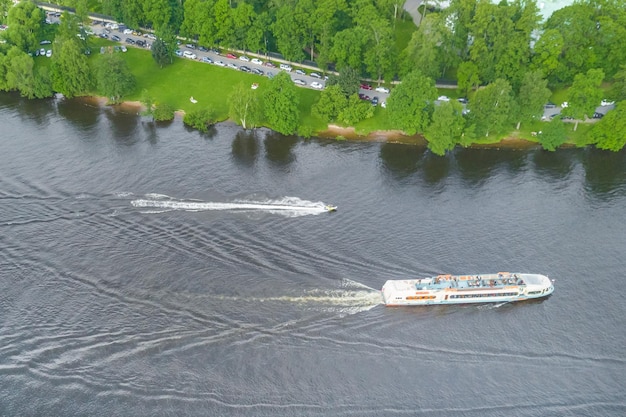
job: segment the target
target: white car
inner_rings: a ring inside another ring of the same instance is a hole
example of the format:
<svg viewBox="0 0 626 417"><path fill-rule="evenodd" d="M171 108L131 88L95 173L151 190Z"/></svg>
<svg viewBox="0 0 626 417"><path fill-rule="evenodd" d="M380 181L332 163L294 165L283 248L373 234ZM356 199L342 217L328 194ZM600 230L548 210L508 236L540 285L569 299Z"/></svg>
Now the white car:
<svg viewBox="0 0 626 417"><path fill-rule="evenodd" d="M183 52L183 56L186 58L192 59L196 59L197 58L196 54L190 51L186 50Z"/></svg>
<svg viewBox="0 0 626 417"><path fill-rule="evenodd" d="M295 72L296 74L301 75L306 75L306 72L304 70L300 69L296 69Z"/></svg>
<svg viewBox="0 0 626 417"><path fill-rule="evenodd" d="M388 93L390 92L389 89L381 86L375 89L375 91L382 93Z"/></svg>
<svg viewBox="0 0 626 417"><path fill-rule="evenodd" d="M253 58L252 60L251 58L251 63L259 65L263 65L263 61L261 61L261 60L257 58Z"/></svg>
<svg viewBox="0 0 626 417"><path fill-rule="evenodd" d="M450 98L444 95L440 96L439 96L437 100L440 101L449 102L450 100Z"/></svg>
<svg viewBox="0 0 626 417"><path fill-rule="evenodd" d="M227 67L234 69L237 69L238 68L237 65L236 65L233 63L229 63L228 62Z"/></svg>
<svg viewBox="0 0 626 417"><path fill-rule="evenodd" d="M614 101L609 101L605 99L603 100L602 100L600 105L603 106L609 106L614 104Z"/></svg>
<svg viewBox="0 0 626 417"><path fill-rule="evenodd" d="M47 50L45 56L46 54L46 57L50 58L52 55L52 50Z"/></svg>
<svg viewBox="0 0 626 417"><path fill-rule="evenodd" d="M301 79L294 79L293 81L296 85L305 86L308 84L303 80Z"/></svg>
<svg viewBox="0 0 626 417"><path fill-rule="evenodd" d="M311 87L315 89L323 89L323 85L320 83L315 81L311 83Z"/></svg>
<svg viewBox="0 0 626 417"><path fill-rule="evenodd" d="M221 67L225 67L226 65L223 61L219 60L221 61L215 61L214 64Z"/></svg>
<svg viewBox="0 0 626 417"><path fill-rule="evenodd" d="M249 62L250 60L247 56L243 55L242 54L239 58L239 60L246 62Z"/></svg>
<svg viewBox="0 0 626 417"><path fill-rule="evenodd" d="M286 64L280 64L280 69L285 71L290 72L292 71L292 67L290 65Z"/></svg>
<svg viewBox="0 0 626 417"><path fill-rule="evenodd" d="M128 35L133 33L133 30L129 28L128 28L124 30L123 33L124 34Z"/></svg>
<svg viewBox="0 0 626 417"><path fill-rule="evenodd" d="M312 74L308 74L312 77L316 78L321 79L321 75L315 72L310 73Z"/></svg>

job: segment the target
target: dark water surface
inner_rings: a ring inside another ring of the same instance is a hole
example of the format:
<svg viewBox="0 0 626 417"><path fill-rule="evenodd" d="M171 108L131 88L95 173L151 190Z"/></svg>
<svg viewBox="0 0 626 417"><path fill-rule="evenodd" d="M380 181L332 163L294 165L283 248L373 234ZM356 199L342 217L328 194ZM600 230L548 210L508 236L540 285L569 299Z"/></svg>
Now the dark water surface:
<svg viewBox="0 0 626 417"><path fill-rule="evenodd" d="M624 276L626 248L626 154L574 149L550 153L537 150L458 150L447 158L437 158L417 147L286 138L264 131L251 134L225 124L204 135L186 129L180 121L158 127L132 114L75 101L27 101L8 94L0 95L0 416L140 415L335 416L621 416L626 414L626 341ZM501 271L545 273L557 281L554 296L541 302L458 307L384 308L378 291L386 280L446 273L483 273ZM324 213L323 204L337 204L337 213Z"/></svg>

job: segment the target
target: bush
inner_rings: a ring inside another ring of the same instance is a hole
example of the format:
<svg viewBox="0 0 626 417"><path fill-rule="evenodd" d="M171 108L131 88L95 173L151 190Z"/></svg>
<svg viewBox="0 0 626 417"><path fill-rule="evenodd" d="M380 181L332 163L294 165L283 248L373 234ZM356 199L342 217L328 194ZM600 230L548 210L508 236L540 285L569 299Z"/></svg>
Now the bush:
<svg viewBox="0 0 626 417"><path fill-rule="evenodd" d="M156 106L153 112L153 117L155 121L170 121L174 119L174 111L173 107L166 103L164 103Z"/></svg>
<svg viewBox="0 0 626 417"><path fill-rule="evenodd" d="M215 122L213 119L213 111L207 108L191 111L185 114L183 119L183 123L204 133L206 133L208 130Z"/></svg>

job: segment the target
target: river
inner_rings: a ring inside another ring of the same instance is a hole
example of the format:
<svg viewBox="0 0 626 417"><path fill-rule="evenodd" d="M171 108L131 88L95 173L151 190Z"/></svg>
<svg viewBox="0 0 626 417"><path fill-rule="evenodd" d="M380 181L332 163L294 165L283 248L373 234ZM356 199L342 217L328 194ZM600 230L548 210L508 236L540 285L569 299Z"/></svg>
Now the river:
<svg viewBox="0 0 626 417"><path fill-rule="evenodd" d="M180 120L158 126L122 109L102 108L80 100L24 100L13 94L0 95L0 416L140 415L211 416L623 416L626 412L626 333L623 289L626 247L626 151L614 153L588 149L539 150L458 149L443 159L415 146L284 137L267 131L245 132L232 124L221 124L206 134L185 128ZM555 294L543 301L493 305L390 308L382 306L379 291L386 280L429 276L440 273L483 273L502 271L543 273L555 280ZM338 205L337 213L324 212L324 204Z"/></svg>

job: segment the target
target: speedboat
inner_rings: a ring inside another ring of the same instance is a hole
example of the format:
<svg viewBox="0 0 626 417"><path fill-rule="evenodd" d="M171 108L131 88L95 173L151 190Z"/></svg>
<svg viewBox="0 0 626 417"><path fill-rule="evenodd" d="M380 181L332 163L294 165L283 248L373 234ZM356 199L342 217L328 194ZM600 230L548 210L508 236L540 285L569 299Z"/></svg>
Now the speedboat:
<svg viewBox="0 0 626 417"><path fill-rule="evenodd" d="M332 205L327 205L324 207L326 211L331 212L333 212L337 210L337 207Z"/></svg>

